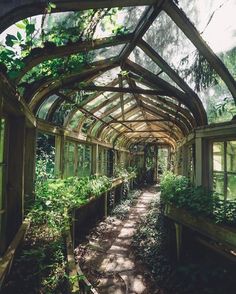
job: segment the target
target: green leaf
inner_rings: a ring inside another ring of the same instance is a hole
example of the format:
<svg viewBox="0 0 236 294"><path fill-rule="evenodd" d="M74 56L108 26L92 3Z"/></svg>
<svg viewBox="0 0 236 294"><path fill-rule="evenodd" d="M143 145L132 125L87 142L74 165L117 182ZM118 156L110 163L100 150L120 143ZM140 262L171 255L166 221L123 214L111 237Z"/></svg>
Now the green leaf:
<svg viewBox="0 0 236 294"><path fill-rule="evenodd" d="M10 47L14 47L13 46L15 42L13 42L17 40L17 39L14 35L8 34L7 35L5 40L5 44Z"/></svg>
<svg viewBox="0 0 236 294"><path fill-rule="evenodd" d="M20 32L17 32L17 37L20 42L22 39L22 34L21 36Z"/></svg>
<svg viewBox="0 0 236 294"><path fill-rule="evenodd" d="M12 70L12 71L9 72L8 75L10 79L14 79L18 77L19 72L17 71Z"/></svg>
<svg viewBox="0 0 236 294"><path fill-rule="evenodd" d="M49 7L50 5L51 9L55 9L56 8L56 4L51 2L49 2Z"/></svg>
<svg viewBox="0 0 236 294"><path fill-rule="evenodd" d="M28 19L24 19L22 22L26 25L29 24L29 20Z"/></svg>
<svg viewBox="0 0 236 294"><path fill-rule="evenodd" d="M25 31L26 25L23 21L21 22L19 22L15 24L17 28L18 27L20 29L24 29Z"/></svg>
<svg viewBox="0 0 236 294"><path fill-rule="evenodd" d="M27 35L31 35L35 30L35 24L27 24L26 27L26 33Z"/></svg>

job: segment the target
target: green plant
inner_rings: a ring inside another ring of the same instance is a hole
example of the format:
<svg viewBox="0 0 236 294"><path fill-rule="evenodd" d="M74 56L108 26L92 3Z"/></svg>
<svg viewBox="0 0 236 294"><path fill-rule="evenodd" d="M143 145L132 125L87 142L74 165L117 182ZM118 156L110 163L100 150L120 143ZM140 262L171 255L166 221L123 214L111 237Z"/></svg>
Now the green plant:
<svg viewBox="0 0 236 294"><path fill-rule="evenodd" d="M166 172L163 176L160 183L161 191L161 195L164 202L168 203L172 203L178 207L188 209L191 213L211 217L215 222L220 223L235 225L236 223L236 200L227 200L225 201L220 199L219 195L203 187L194 187L186 177L180 175L176 175L171 172Z"/></svg>
<svg viewBox="0 0 236 294"><path fill-rule="evenodd" d="M140 195L141 193L141 191L140 190L130 191L127 196L126 199L123 199L120 204L116 205L116 206L112 211L112 215L119 219L123 220L128 214L132 205Z"/></svg>
<svg viewBox="0 0 236 294"><path fill-rule="evenodd" d="M115 168L114 177L120 177L124 179L124 180L130 177L134 177L136 176L136 172L135 168L130 167L127 169L122 166L117 165Z"/></svg>

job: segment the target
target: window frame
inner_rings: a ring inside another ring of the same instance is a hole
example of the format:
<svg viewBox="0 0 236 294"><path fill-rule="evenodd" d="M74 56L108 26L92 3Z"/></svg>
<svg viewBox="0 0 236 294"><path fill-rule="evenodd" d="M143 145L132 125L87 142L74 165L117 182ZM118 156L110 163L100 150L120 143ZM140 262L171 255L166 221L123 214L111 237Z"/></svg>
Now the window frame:
<svg viewBox="0 0 236 294"><path fill-rule="evenodd" d="M236 177L236 172L233 172L227 171L227 142L234 141L236 141L236 138L234 137L230 137L226 138L218 138L220 139L215 138L210 141L210 181L209 185L212 190L213 190L213 181L214 173L219 174L219 175L222 174L224 179L224 188L223 186L224 194L222 195L224 201L229 200L227 194L228 194L227 190L228 186L228 175L235 175ZM214 166L213 168L214 163L213 156L214 156L213 147L214 143L223 143L223 161L224 165L223 167L223 171L214 171ZM236 193L235 196L233 199L235 198L236 201Z"/></svg>

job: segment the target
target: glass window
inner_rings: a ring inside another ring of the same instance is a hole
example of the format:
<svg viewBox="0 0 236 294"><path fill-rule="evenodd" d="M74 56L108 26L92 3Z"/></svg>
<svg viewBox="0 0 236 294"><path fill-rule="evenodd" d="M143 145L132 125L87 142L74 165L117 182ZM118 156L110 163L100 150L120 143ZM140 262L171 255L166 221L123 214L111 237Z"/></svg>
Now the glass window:
<svg viewBox="0 0 236 294"><path fill-rule="evenodd" d="M53 95L51 96L43 102L37 112L37 117L38 117L45 120L47 116L48 112L49 111L51 107L54 103L59 97L57 95Z"/></svg>
<svg viewBox="0 0 236 294"><path fill-rule="evenodd" d="M91 163L92 153L92 149L90 145L78 144L77 146L78 152L77 169L76 168L78 177L89 176L91 175L91 170L92 166Z"/></svg>
<svg viewBox="0 0 236 294"><path fill-rule="evenodd" d="M125 45L117 45L115 46L105 47L105 48L93 50L89 52L89 61L92 62L99 61L101 60L110 58L118 56L121 52Z"/></svg>
<svg viewBox="0 0 236 294"><path fill-rule="evenodd" d="M235 172L236 174L236 141L228 141L227 144L227 172Z"/></svg>
<svg viewBox="0 0 236 294"><path fill-rule="evenodd" d="M222 142L214 142L213 145L213 181L212 185L214 190L218 193L225 199L236 199L236 141L226 141Z"/></svg>
<svg viewBox="0 0 236 294"><path fill-rule="evenodd" d="M214 143L213 146L213 170L216 171L224 171L224 143L222 142L218 142L220 143Z"/></svg>

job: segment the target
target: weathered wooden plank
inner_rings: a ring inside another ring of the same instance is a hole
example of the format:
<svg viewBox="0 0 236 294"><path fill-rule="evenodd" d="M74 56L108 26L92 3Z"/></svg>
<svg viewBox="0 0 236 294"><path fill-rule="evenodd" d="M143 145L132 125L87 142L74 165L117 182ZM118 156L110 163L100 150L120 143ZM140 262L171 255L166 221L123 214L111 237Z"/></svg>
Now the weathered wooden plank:
<svg viewBox="0 0 236 294"><path fill-rule="evenodd" d="M85 85L86 86L82 85L81 86L79 89L77 86L78 90L92 91L107 92L127 93L131 93L131 94L135 93L139 94L156 95L163 95L170 96L172 93L170 91L164 90L151 90L138 88L138 87L134 89L130 87L115 87L103 86Z"/></svg>
<svg viewBox="0 0 236 294"><path fill-rule="evenodd" d="M0 289L5 279L11 268L12 262L15 255L17 249L20 244L23 240L26 233L28 229L30 224L30 220L28 219L27 219L23 221L23 222L14 238L10 244L7 250L3 256L0 260Z"/></svg>
<svg viewBox="0 0 236 294"><path fill-rule="evenodd" d="M79 294L80 292L79 281L78 281L79 279L77 271L76 263L75 262L73 246L71 234L69 230L68 230L66 234L66 245L67 263L68 272L70 287L70 293L73 294Z"/></svg>
<svg viewBox="0 0 236 294"><path fill-rule="evenodd" d="M169 205L169 204L165 206L165 215L169 218L173 219L173 220L190 228L195 231L196 231L205 236L228 246L235 250L236 248L236 228L230 227L224 225L216 224L211 220L207 218L200 216L194 215L184 209L175 207L174 205Z"/></svg>

